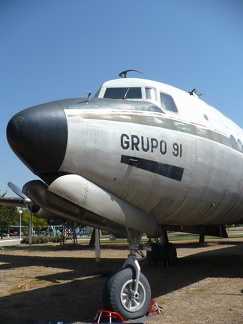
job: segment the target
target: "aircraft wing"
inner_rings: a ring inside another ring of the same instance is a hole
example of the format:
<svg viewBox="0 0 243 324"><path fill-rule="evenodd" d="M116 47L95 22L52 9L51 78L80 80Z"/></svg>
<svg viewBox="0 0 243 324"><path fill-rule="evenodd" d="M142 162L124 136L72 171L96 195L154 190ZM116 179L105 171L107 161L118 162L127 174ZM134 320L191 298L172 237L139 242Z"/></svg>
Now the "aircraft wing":
<svg viewBox="0 0 243 324"><path fill-rule="evenodd" d="M22 198L18 197L0 197L0 205L10 206L15 207L26 207L26 200Z"/></svg>

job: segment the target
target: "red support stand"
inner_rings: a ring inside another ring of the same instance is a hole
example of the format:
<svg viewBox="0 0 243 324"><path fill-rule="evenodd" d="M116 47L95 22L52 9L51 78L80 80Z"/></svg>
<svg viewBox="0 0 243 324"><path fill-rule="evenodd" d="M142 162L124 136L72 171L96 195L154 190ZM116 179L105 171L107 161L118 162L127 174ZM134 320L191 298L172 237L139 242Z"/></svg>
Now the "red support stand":
<svg viewBox="0 0 243 324"><path fill-rule="evenodd" d="M119 313L111 311L103 310L99 310L96 315L94 319L93 323L125 323L125 321Z"/></svg>
<svg viewBox="0 0 243 324"><path fill-rule="evenodd" d="M94 319L93 323L126 323L125 321L119 313L111 311L103 310L99 310L96 315ZM158 305L154 300L151 300L150 303L149 309L146 315L148 317L160 314L163 314L164 316L163 308Z"/></svg>
<svg viewBox="0 0 243 324"><path fill-rule="evenodd" d="M150 302L150 306L148 311L146 315L148 317L160 314L161 314L165 315L164 314L163 308L156 303L155 300L151 300Z"/></svg>

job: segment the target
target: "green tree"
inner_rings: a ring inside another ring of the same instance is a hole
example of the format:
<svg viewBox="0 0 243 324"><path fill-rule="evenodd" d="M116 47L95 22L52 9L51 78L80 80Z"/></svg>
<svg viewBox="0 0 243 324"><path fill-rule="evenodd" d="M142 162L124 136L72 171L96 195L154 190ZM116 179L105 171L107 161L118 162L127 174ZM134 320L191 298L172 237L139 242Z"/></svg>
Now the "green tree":
<svg viewBox="0 0 243 324"><path fill-rule="evenodd" d="M1 237L2 240L3 236L3 231L6 230L9 234L10 229L10 225L14 224L19 216L18 212L16 207L2 206L0 206L0 219Z"/></svg>
<svg viewBox="0 0 243 324"><path fill-rule="evenodd" d="M49 226L48 225L47 220L42 218L36 217L33 214L32 217L32 226L38 233L39 234L41 228ZM25 209L26 210L22 210L22 226L25 226L23 230L24 234L27 234L29 231L30 218L30 214L29 210Z"/></svg>

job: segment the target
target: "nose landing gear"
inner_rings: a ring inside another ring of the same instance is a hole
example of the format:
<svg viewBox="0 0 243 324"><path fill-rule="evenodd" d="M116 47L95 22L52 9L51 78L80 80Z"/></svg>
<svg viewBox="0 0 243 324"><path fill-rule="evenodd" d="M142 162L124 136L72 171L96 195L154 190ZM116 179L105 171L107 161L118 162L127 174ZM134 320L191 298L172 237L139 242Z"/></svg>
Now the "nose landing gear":
<svg viewBox="0 0 243 324"><path fill-rule="evenodd" d="M123 267L109 277L105 284L103 291L103 301L105 309L117 312L125 319L133 319L144 316L149 309L151 297L151 291L149 283L145 276L141 273L139 264L135 254L138 251L141 234L132 230L128 230L128 240L130 253Z"/></svg>

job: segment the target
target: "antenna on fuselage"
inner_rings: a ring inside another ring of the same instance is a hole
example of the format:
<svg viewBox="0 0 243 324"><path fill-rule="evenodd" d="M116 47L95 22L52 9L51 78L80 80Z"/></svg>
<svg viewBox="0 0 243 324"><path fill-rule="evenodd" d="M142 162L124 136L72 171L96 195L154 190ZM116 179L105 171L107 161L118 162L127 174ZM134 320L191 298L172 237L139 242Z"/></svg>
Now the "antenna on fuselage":
<svg viewBox="0 0 243 324"><path fill-rule="evenodd" d="M84 92L87 94L88 98L87 98L89 102L91 96L91 92L90 91L86 91L88 92Z"/></svg>
<svg viewBox="0 0 243 324"><path fill-rule="evenodd" d="M126 78L127 77L127 73L130 72L135 72L139 73L144 74L143 72L137 70L131 69L123 71L120 73L119 72L119 77Z"/></svg>
<svg viewBox="0 0 243 324"><path fill-rule="evenodd" d="M198 97L199 99L202 94L201 93L199 94L196 89L196 88L193 89L191 89L193 90L188 92L189 94L197 97Z"/></svg>

